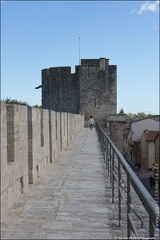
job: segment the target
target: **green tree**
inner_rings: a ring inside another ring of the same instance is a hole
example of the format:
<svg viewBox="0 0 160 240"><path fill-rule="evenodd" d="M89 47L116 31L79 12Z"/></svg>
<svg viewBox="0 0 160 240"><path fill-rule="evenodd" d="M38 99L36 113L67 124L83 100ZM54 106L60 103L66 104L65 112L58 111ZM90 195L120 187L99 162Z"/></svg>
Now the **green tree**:
<svg viewBox="0 0 160 240"><path fill-rule="evenodd" d="M27 106L31 106L25 101L20 101L16 99L12 99L8 97L5 97L7 98L0 101L7 103L5 104L15 104Z"/></svg>
<svg viewBox="0 0 160 240"><path fill-rule="evenodd" d="M42 108L42 106L41 105L37 105L37 104L31 107L38 108Z"/></svg>
<svg viewBox="0 0 160 240"><path fill-rule="evenodd" d="M137 118L137 115L132 113L128 113L126 116L126 118L133 119L133 120Z"/></svg>
<svg viewBox="0 0 160 240"><path fill-rule="evenodd" d="M147 118L149 116L143 112L137 112L137 117L140 118Z"/></svg>
<svg viewBox="0 0 160 240"><path fill-rule="evenodd" d="M123 108L121 108L119 112L119 114L125 114Z"/></svg>

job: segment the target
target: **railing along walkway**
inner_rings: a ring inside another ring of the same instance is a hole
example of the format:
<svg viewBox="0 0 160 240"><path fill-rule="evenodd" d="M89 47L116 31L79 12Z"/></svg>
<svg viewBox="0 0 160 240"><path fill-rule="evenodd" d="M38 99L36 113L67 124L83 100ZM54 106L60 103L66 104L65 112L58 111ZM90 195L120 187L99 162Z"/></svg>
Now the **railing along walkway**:
<svg viewBox="0 0 160 240"><path fill-rule="evenodd" d="M159 186L158 175L159 177L158 169L155 169L155 175L157 179L155 179L155 200L152 197L133 171L122 155L114 144L109 137L108 137L99 124L96 124L97 130L102 151L104 156L104 160L108 174L111 188L112 190L112 201L115 205L117 212L119 220L119 226L121 226L123 238L128 239L160 239L160 220L159 197Z"/></svg>
<svg viewBox="0 0 160 240"><path fill-rule="evenodd" d="M1 239L117 239L122 236L114 204L112 203L111 190L107 171L100 148L97 134L95 129L91 129L85 128L77 137L73 143L69 146L55 162L51 164L41 178L34 184L30 186L28 191L19 200L2 220L1 235Z"/></svg>

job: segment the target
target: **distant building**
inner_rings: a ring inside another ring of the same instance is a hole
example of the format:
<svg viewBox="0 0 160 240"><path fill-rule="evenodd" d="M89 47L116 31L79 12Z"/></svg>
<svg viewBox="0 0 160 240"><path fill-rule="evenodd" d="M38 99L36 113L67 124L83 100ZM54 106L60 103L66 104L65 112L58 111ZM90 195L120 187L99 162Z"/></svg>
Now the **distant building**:
<svg viewBox="0 0 160 240"><path fill-rule="evenodd" d="M160 167L160 132L158 132L155 138L155 150L156 148L155 157L155 161L158 165L159 164Z"/></svg>
<svg viewBox="0 0 160 240"><path fill-rule="evenodd" d="M158 132L155 138L155 171L158 172L158 179L160 179L160 132Z"/></svg>
<svg viewBox="0 0 160 240"><path fill-rule="evenodd" d="M81 65L75 66L75 73L71 74L71 67L54 67L47 69L42 69L42 107L46 109L63 112L67 112L81 114L85 115L85 119L87 122L91 114L96 121L100 121L102 125L106 123L106 118L107 114L116 114L117 110L117 65L109 65L109 59L101 58L99 59L81 59Z"/></svg>
<svg viewBox="0 0 160 240"><path fill-rule="evenodd" d="M144 131L145 130L158 131L160 130L160 123L159 121L148 118L146 118L144 119L138 120L131 123L130 128L130 144L132 144L134 140L136 140L140 139L142 134Z"/></svg>
<svg viewBox="0 0 160 240"><path fill-rule="evenodd" d="M156 160L155 156L156 154L155 141L156 137L160 132L158 131L151 131L145 130L142 135L141 138L141 163L144 168L148 170L152 170L154 169L154 165Z"/></svg>
<svg viewBox="0 0 160 240"><path fill-rule="evenodd" d="M124 147L128 157L132 159L134 165L138 160L139 162L140 152L140 141L142 134L145 130L158 131L160 130L160 123L159 121L148 118L144 118L146 119L141 119L136 121L130 122L126 125L126 128L124 128L123 135ZM132 153L132 158L131 156Z"/></svg>

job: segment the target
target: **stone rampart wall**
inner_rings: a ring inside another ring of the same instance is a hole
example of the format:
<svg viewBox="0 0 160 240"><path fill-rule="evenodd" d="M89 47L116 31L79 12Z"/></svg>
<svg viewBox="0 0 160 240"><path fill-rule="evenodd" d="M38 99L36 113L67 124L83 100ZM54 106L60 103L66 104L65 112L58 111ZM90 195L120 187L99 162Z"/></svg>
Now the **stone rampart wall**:
<svg viewBox="0 0 160 240"><path fill-rule="evenodd" d="M72 141L75 137L84 127L84 117L81 115L62 112L56 112L44 109L34 108L24 106L1 103L1 176L1 209L2 215L8 210L27 189L29 184L34 183L39 176L45 171L46 167L54 161Z"/></svg>
<svg viewBox="0 0 160 240"><path fill-rule="evenodd" d="M121 153L122 155L123 153L123 123L119 122L110 122L110 128L109 126L110 133L110 137L111 139L114 143Z"/></svg>

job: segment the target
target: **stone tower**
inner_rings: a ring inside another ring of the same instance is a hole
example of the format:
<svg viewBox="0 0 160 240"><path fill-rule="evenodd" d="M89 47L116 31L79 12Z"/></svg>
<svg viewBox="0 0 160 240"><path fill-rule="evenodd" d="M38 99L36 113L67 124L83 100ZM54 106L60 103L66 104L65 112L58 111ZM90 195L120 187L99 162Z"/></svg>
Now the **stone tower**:
<svg viewBox="0 0 160 240"><path fill-rule="evenodd" d="M102 124L106 124L106 118L108 114L116 114L117 110L117 65L109 65L109 59L101 58L99 59L81 59L81 65L75 66L75 73L71 74L71 67L56 67L42 70L42 107L48 109L56 111L64 112L79 113L84 114L86 120L88 120L90 115L92 115L94 119Z"/></svg>

